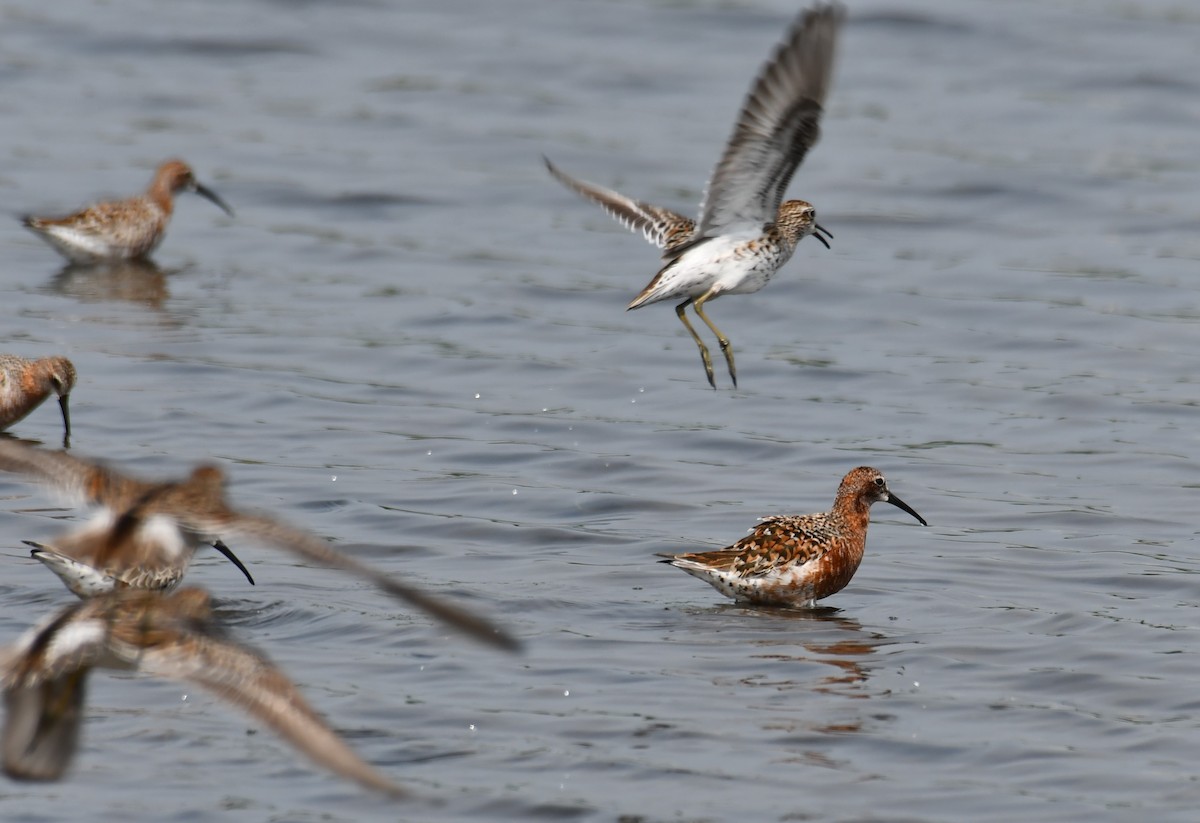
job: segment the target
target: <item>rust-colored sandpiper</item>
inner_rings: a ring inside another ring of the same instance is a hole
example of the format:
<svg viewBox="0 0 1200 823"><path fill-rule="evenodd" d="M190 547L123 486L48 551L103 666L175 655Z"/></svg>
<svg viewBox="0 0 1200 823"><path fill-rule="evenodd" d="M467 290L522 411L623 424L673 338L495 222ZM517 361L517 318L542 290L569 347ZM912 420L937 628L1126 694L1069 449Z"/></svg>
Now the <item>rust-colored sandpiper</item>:
<svg viewBox="0 0 1200 823"><path fill-rule="evenodd" d="M60 218L28 216L22 218L24 225L36 233L73 263L86 264L104 261L139 259L148 256L161 242L174 208L174 195L182 191L191 191L205 197L232 216L233 210L212 190L197 182L191 168L181 160L169 160L159 167L147 191L143 194L120 200L96 203L76 213Z"/></svg>
<svg viewBox="0 0 1200 823"><path fill-rule="evenodd" d="M102 465L64 452L38 449L16 441L0 440L0 470L17 472L46 482L68 495L102 510L95 521L45 546L38 545L34 554L62 577L70 589L83 596L106 589L104 582L109 578L120 581L116 587L133 586L167 588L179 582L197 546L232 535L281 548L317 564L350 572L476 639L512 652L520 647L517 640L487 620L433 596L334 549L325 539L262 514L239 512L226 501L224 473L216 466L200 465L185 480L154 483L134 479ZM229 552L227 556L245 570Z"/></svg>
<svg viewBox="0 0 1200 823"><path fill-rule="evenodd" d="M706 316L704 306L719 295L752 293L761 289L792 255L799 241L812 234L828 248L830 233L817 224L815 208L807 201L781 200L796 169L817 139L824 103L831 80L836 42L844 14L841 6L830 3L802 13L760 73L747 96L733 132L710 179L697 223L679 214L570 177L546 160L550 172L570 189L595 202L629 229L642 232L649 241L664 250L665 265L627 308L631 310L663 300L683 298L675 312L699 348L708 382L716 388L710 353L684 313L689 305L717 337L734 386L738 383L731 342Z"/></svg>
<svg viewBox="0 0 1200 823"><path fill-rule="evenodd" d="M28 359L12 355L0 354L0 430L6 429L24 418L52 394L57 395L63 419L65 439L70 439L69 396L76 382L76 371L74 365L66 357L54 356L37 359Z"/></svg>
<svg viewBox="0 0 1200 823"><path fill-rule="evenodd" d="M764 517L748 535L727 548L708 552L659 555L668 558L663 561L711 584L715 589L737 600L758 604L791 607L813 607L816 601L837 593L849 583L863 559L871 504L882 501L897 506L927 526L924 518L889 490L883 475L876 469L863 466L850 471L841 482L831 512Z"/></svg>
<svg viewBox="0 0 1200 823"><path fill-rule="evenodd" d="M93 668L130 670L194 683L246 711L319 765L367 787L398 797L405 792L361 759L310 706L288 678L262 654L228 638L213 619L210 596L203 589L188 587L171 594L124 588L68 607L25 634L14 646L0 653L0 681L5 695L6 716L2 739L4 771L14 778L43 781L60 779L73 759L82 725L87 677Z"/></svg>

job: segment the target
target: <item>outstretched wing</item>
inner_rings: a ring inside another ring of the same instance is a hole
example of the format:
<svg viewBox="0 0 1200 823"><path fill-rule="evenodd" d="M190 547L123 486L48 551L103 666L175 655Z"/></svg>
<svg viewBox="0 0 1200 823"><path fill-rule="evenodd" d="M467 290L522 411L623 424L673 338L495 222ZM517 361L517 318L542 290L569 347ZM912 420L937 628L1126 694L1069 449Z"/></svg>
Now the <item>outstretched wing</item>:
<svg viewBox="0 0 1200 823"><path fill-rule="evenodd" d="M232 512L201 515L191 511L180 510L172 513L187 527L201 533L227 535L234 534L247 539L256 540L291 552L317 564L353 573L367 580L386 592L403 600L445 623L482 641L509 651L519 650L520 642L489 621L399 580L334 549L328 542L307 531L289 526L265 515Z"/></svg>
<svg viewBox="0 0 1200 823"><path fill-rule="evenodd" d="M3 770L13 778L28 780L58 780L70 765L77 747L86 693L86 682L91 669L106 652L107 625L96 616L78 619L82 613L94 611L92 604L84 602L67 608L28 632L0 657L5 704L5 721L0 748L3 752Z"/></svg>
<svg viewBox="0 0 1200 823"><path fill-rule="evenodd" d="M236 643L207 634L188 631L144 651L138 657L140 670L147 673L196 683L242 709L268 726L317 764L370 788L396 796L404 795L405 791L362 760L326 723L311 707L285 675L262 656Z"/></svg>
<svg viewBox="0 0 1200 823"><path fill-rule="evenodd" d="M694 221L667 209L629 198L617 192L571 177L554 166L548 158L542 157L551 174L568 188L599 205L611 216L628 229L642 233L649 242L660 248L668 251L688 241L693 235Z"/></svg>
<svg viewBox="0 0 1200 823"><path fill-rule="evenodd" d="M0 439L0 470L23 474L44 483L76 501L89 504L100 505L120 510L126 508L151 485L126 476L95 462L75 457L63 451L49 451L33 447L16 440Z"/></svg>
<svg viewBox="0 0 1200 823"><path fill-rule="evenodd" d="M9 687L5 691L5 722L2 740L4 772L16 779L46 781L59 779L69 766L77 748L86 692L86 682L90 669L84 668L33 685Z"/></svg>
<svg viewBox="0 0 1200 823"><path fill-rule="evenodd" d="M841 6L832 3L803 12L757 77L743 105L732 134L708 184L693 243L736 229L761 230L764 224L774 221L784 193L795 171L819 135L819 124L832 73L837 35L845 14ZM679 255L686 247L674 251Z"/></svg>

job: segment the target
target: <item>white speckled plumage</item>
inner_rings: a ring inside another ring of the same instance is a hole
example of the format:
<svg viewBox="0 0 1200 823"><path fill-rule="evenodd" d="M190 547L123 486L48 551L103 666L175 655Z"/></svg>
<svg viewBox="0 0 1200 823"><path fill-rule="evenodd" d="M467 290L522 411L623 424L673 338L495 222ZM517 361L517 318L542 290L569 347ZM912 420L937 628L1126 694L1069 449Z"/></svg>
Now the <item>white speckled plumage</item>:
<svg viewBox="0 0 1200 823"><path fill-rule="evenodd" d="M733 132L710 179L697 221L572 177L545 161L552 175L570 189L602 206L611 215L664 250L665 265L627 308L632 310L663 300L685 298L675 311L699 348L708 381L716 387L709 351L688 320L684 310L690 305L718 339L735 386L737 379L731 344L704 312L705 303L723 294L745 294L760 290L792 255L800 240L811 234L828 246L811 204L800 200L783 201L783 196L797 167L817 140L824 102L831 82L836 40L845 13L838 4L825 4L802 13L758 75L744 103Z"/></svg>

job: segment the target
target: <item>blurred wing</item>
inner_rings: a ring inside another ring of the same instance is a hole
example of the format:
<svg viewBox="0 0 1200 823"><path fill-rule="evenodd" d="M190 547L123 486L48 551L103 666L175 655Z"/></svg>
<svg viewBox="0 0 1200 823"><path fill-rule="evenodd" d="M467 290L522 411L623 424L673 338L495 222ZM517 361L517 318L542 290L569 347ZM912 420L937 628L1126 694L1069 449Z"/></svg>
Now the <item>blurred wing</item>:
<svg viewBox="0 0 1200 823"><path fill-rule="evenodd" d="M66 771L77 747L88 674L106 648L107 626L102 620L79 616L93 608L85 601L65 609L31 630L0 656L6 709L5 723L0 748L3 752L4 770L13 778L29 780L57 780Z"/></svg>
<svg viewBox="0 0 1200 823"><path fill-rule="evenodd" d="M370 788L396 796L404 795L404 790L386 778L354 753L311 707L284 674L258 654L231 642L188 631L179 642L167 642L144 651L139 659L141 671L174 679L194 682L239 707L268 726L316 763L340 775Z"/></svg>
<svg viewBox="0 0 1200 823"><path fill-rule="evenodd" d="M205 534L236 535L260 541L291 552L317 564L353 573L367 580L386 592L403 600L447 624L481 641L508 651L517 651L521 646L516 639L487 620L424 592L332 548L328 542L308 532L291 527L266 516L240 513L220 517L196 518L191 513L180 511L175 515L190 528Z"/></svg>
<svg viewBox="0 0 1200 823"><path fill-rule="evenodd" d="M819 123L832 72L837 35L845 13L839 5L824 5L803 13L758 76L743 105L734 130L708 184L696 235L697 240L736 229L761 230L764 224L774 221L784 193L795 171L819 135Z"/></svg>
<svg viewBox="0 0 1200 823"><path fill-rule="evenodd" d="M2 439L0 443L0 470L23 474L42 482L79 502L124 508L148 486L91 461L77 458L62 451L48 451L32 447L16 440Z"/></svg>
<svg viewBox="0 0 1200 823"><path fill-rule="evenodd" d="M6 715L2 738L4 772L15 779L46 781L60 779L70 764L77 747L86 691L86 682L90 669L84 668L32 685L19 685L5 688Z"/></svg>
<svg viewBox="0 0 1200 823"><path fill-rule="evenodd" d="M690 240L694 229L694 223L691 219L669 210L629 198L617 192L576 179L558 169L547 158L543 158L550 173L565 186L583 197L600 205L608 214L630 230L642 233L647 240L659 248L669 250Z"/></svg>

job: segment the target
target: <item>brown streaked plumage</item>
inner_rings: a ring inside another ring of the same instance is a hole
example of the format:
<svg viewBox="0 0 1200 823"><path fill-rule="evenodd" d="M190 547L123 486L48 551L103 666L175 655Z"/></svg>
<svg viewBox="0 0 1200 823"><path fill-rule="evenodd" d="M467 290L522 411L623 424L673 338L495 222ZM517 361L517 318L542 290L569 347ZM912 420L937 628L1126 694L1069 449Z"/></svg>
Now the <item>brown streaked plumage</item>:
<svg viewBox="0 0 1200 823"><path fill-rule="evenodd" d="M708 582L722 593L741 601L776 606L813 606L815 602L838 592L848 584L861 562L864 553L870 506L875 502L888 502L909 513L923 525L929 525L920 515L890 491L882 474L876 469L864 466L854 469L842 479L831 511L805 515L764 517L748 536L725 549L707 552L659 555L669 559L663 561Z"/></svg>
<svg viewBox="0 0 1200 823"><path fill-rule="evenodd" d="M53 356L37 359L28 359L12 355L0 354L0 431L5 429L24 418L52 394L57 395L64 426L64 442L70 439L69 396L74 387L77 377L75 368L70 360L61 356Z"/></svg>
<svg viewBox="0 0 1200 823"><path fill-rule="evenodd" d="M103 509L100 519L59 541L55 547L61 552L64 546L104 547L91 557L104 556L108 564L129 567L172 566L185 554L184 568L196 546L223 536L235 535L283 549L313 563L350 572L478 640L509 651L518 650L519 642L489 621L424 592L334 549L326 540L265 515L240 512L229 506L225 496L225 476L217 466L200 465L184 480L155 483L139 481L104 466L63 452L45 451L14 441L0 441L0 470L29 474L80 500Z"/></svg>
<svg viewBox="0 0 1200 823"><path fill-rule="evenodd" d="M689 304L718 339L734 386L738 383L731 343L704 313L705 303L722 295L758 292L790 258L800 240L812 234L828 248L831 234L817 224L814 206L802 200L783 201L784 194L797 167L818 138L820 120L831 79L836 40L845 13L839 4L822 4L802 13L758 75L743 105L732 134L709 181L698 221L571 177L545 161L551 173L567 187L602 206L613 217L664 250L665 265L629 305L630 310L663 300L685 298L676 308L677 315L698 346L709 384L716 387L709 351L684 313Z"/></svg>
<svg viewBox="0 0 1200 823"><path fill-rule="evenodd" d="M1 679L7 708L2 743L4 770L15 779L56 780L63 776L76 751L83 715L87 678L92 668L131 670L198 684L258 719L319 765L372 789L400 797L405 792L357 756L304 699L288 678L263 655L226 637L214 621L208 593L192 586L170 595L131 589L119 590L72 605L30 631L3 654Z"/></svg>
<svg viewBox="0 0 1200 823"><path fill-rule="evenodd" d="M169 160L159 167L147 191L143 194L121 200L96 203L76 213L60 218L25 216L21 221L72 262L86 264L106 260L138 259L148 256L160 243L173 212L173 196L182 191L191 191L205 197L232 216L234 212L215 192L197 182L190 167L180 160Z"/></svg>
<svg viewBox="0 0 1200 823"><path fill-rule="evenodd" d="M577 179L560 170L547 157L542 158L549 172L566 187L601 206L608 214L629 230L642 233L647 241L659 248L670 251L690 241L694 233L695 223L692 219L665 208L629 198L615 191Z"/></svg>

